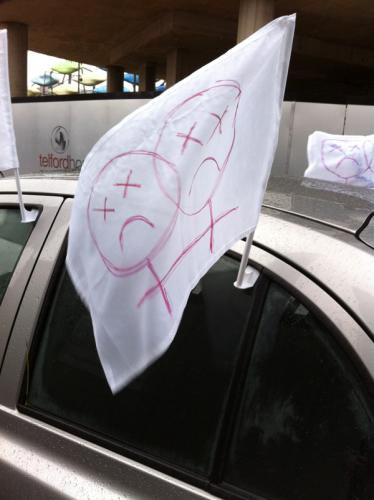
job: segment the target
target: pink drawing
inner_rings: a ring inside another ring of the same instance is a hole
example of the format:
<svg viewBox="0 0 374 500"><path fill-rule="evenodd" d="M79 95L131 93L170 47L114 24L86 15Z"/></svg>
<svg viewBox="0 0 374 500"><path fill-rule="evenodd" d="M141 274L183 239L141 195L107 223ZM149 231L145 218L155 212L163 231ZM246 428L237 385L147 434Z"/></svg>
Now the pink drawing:
<svg viewBox="0 0 374 500"><path fill-rule="evenodd" d="M124 187L123 195L123 199L127 197L128 188L130 187L137 188L141 188L141 184L131 183L130 184L130 179L132 174L132 170L130 170L125 183L115 183L114 186L118 187Z"/></svg>
<svg viewBox="0 0 374 500"><path fill-rule="evenodd" d="M220 116L215 113L209 113L218 120L216 127L212 130L212 133L208 141L209 142L216 132L217 129L217 127L220 135L222 134L222 122L223 118L227 112L228 108L226 107L224 111L221 116Z"/></svg>
<svg viewBox="0 0 374 500"><path fill-rule="evenodd" d="M196 138L191 135L193 131L197 124L197 122L195 122L191 127L188 133L187 134L181 133L180 132L176 134L178 138L179 137L184 139L182 146L181 153L182 154L184 153L187 146L189 142L190 141L200 145L200 146L204 146L200 139Z"/></svg>
<svg viewBox="0 0 374 500"><path fill-rule="evenodd" d="M321 159L323 167L341 181L348 183L358 180L364 180L365 176L370 172L374 173L373 163L374 159L374 143L368 139L361 141L345 138L339 139L326 139L321 142Z"/></svg>
<svg viewBox="0 0 374 500"><path fill-rule="evenodd" d="M196 215L205 209L209 209L209 205L213 200L214 195L219 186L235 143L236 119L241 93L240 86L236 81L217 81L213 86L194 94L173 108L167 115L158 137L155 147L155 151L162 156L167 157L177 168L184 181L181 193L180 207L181 212L187 215ZM179 135L182 128L188 132L185 136L185 140L193 134L195 148L180 147L181 136ZM209 184L200 185L199 176L202 170L210 170ZM160 185L167 195L167 186L162 186L162 179L160 179ZM157 173L158 159L154 158L154 164ZM212 103L216 103L217 109L211 109ZM173 133L175 129L179 130L177 134Z"/></svg>
<svg viewBox="0 0 374 500"><path fill-rule="evenodd" d="M95 247L108 270L116 277L127 278L147 268L154 282L138 301L138 307L159 293L168 312L172 316L172 304L167 291L167 281L186 256L206 238L209 252L214 253L214 235L221 220L235 212L239 207L229 207L221 213L215 214L214 199L218 192L235 143L236 121L241 92L237 81L216 81L213 86L194 94L180 103L167 113L158 133L156 143L148 150L127 151L112 158L100 170L93 181L86 211L89 230ZM157 258L162 258L165 247L174 234L177 220L184 218L196 218L197 234L167 263L167 272L157 270ZM97 215L98 211L104 213L100 221ZM207 217L210 223L203 227L204 223ZM156 204L148 201L158 199ZM109 223L108 212L112 215Z"/></svg>
<svg viewBox="0 0 374 500"><path fill-rule="evenodd" d="M116 156L105 164L94 179L87 207L87 217L89 230L95 246L108 270L116 276L123 277L131 275L146 267L163 248L172 233L178 214L178 209L166 196L158 199L158 210L164 214L163 225L154 223L154 209L147 206L147 200L160 190L154 173L151 158L158 157L158 175L168 177L171 194L177 202L180 198L179 178L173 165L156 153L147 151L130 151ZM113 186L113 173L127 169L136 162L136 172L142 179L141 188L134 190L131 197L131 205L124 200L122 191ZM116 206L116 219L107 230L97 223L93 213L96 209L96 200L102 198L102 193L110 193L112 203ZM126 241L136 238L147 242L145 246L126 245ZM113 244L113 234L117 235L118 244Z"/></svg>
<svg viewBox="0 0 374 500"><path fill-rule="evenodd" d="M93 211L98 212L103 212L104 222L106 222L106 214L108 213L115 212L115 209L111 208L107 208L107 198L106 196L104 200L104 204L103 208L94 208Z"/></svg>

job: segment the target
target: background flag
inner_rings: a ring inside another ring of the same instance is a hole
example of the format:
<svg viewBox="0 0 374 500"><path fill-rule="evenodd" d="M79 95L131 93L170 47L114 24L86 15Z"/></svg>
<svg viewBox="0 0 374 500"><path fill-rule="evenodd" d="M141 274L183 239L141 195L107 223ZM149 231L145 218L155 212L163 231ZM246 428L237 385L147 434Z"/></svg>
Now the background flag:
<svg viewBox="0 0 374 500"><path fill-rule="evenodd" d="M15 169L19 167L13 124L10 94L8 68L7 30L0 30L0 171L4 171L10 169Z"/></svg>
<svg viewBox="0 0 374 500"><path fill-rule="evenodd" d="M70 229L67 264L75 286L90 310L98 352L112 392L118 391L165 351L174 338L190 292L206 272L233 243L255 228L277 141L281 110L294 30L295 16L288 16L275 20L219 58L191 75L127 117L100 139L86 158L77 189Z"/></svg>
<svg viewBox="0 0 374 500"><path fill-rule="evenodd" d="M307 149L308 153L308 167L303 176L371 188L374 188L374 135L364 136L342 135L335 135L323 132L317 131L309 136Z"/></svg>
<svg viewBox="0 0 374 500"><path fill-rule="evenodd" d="M26 210L23 201L19 172L19 164L14 131L10 92L9 82L8 65L7 30L0 30L0 172L11 169L14 169L22 222L26 223L35 221L38 215L38 209Z"/></svg>

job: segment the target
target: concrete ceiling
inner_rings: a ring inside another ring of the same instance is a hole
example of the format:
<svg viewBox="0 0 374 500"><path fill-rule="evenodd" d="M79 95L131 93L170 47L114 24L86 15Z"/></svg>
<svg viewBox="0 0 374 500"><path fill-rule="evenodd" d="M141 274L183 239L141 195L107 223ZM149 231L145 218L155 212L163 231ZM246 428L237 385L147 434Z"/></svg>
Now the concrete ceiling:
<svg viewBox="0 0 374 500"><path fill-rule="evenodd" d="M126 70L135 70L145 61L157 63L160 73L164 72L166 54L173 48L182 48L194 52L204 62L222 53L235 43L239 4L238 0L63 0L0 0L0 22L20 22L29 25L29 48L39 52L101 66L116 64L124 65ZM290 74L291 86L296 89L300 81L314 81L314 89L327 87L326 82L344 78L347 83L354 78L363 82L373 81L372 74L374 67L374 0L275 0L276 16L297 12L298 16L295 42Z"/></svg>
<svg viewBox="0 0 374 500"><path fill-rule="evenodd" d="M29 49L61 57L99 65L106 65L110 63L126 63L126 59L135 60L147 56L157 60L176 37L184 45L198 46L198 41L188 35L190 19L173 20L173 13L176 9L187 15L192 14L204 21L209 22L210 37L215 33L219 43L221 36L227 39L227 29L225 25L231 26L231 40L235 42L235 29L238 7L238 1L194 0L183 1L163 0L63 0L7 0L0 4L0 22L17 21L29 25ZM118 57L118 46L124 44L124 48L131 41L128 52ZM200 36L207 38L200 22ZM152 40L153 49L146 45ZM151 29L151 37L145 35ZM114 58L111 51L117 54Z"/></svg>

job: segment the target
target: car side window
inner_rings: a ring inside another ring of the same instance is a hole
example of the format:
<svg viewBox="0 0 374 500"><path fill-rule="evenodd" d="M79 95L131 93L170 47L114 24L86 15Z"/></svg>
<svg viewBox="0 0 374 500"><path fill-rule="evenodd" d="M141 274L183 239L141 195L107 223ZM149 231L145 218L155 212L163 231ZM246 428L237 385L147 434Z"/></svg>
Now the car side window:
<svg viewBox="0 0 374 500"><path fill-rule="evenodd" d="M223 480L245 491L257 494L262 497L292 500L374 499L374 430L370 396L363 392L363 384L350 361L328 330L293 296L277 284L271 284L253 350L245 384L236 427Z"/></svg>
<svg viewBox="0 0 374 500"><path fill-rule="evenodd" d="M96 351L90 317L76 293L67 273L63 272L42 330L31 377L27 405L80 428L92 431L98 436L111 439L128 449L204 476L211 470L212 464L230 384L242 336L248 321L254 290L242 291L233 286L240 263L228 256L223 256L202 279L199 285L191 294L174 342L164 355L114 397L107 384Z"/></svg>
<svg viewBox="0 0 374 500"><path fill-rule="evenodd" d="M25 224L21 222L19 207L5 207L0 209L0 305L4 296L14 270L23 250L35 224L31 223Z"/></svg>

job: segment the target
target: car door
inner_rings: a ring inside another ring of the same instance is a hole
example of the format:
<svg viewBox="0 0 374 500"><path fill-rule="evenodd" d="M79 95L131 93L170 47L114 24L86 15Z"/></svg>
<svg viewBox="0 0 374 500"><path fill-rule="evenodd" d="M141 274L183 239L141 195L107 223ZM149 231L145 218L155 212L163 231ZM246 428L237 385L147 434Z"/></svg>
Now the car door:
<svg viewBox="0 0 374 500"><path fill-rule="evenodd" d="M225 498L286 498L282 492L269 490L260 485L243 483L242 474L237 477L231 472L240 469L235 460L240 432L246 419L246 388L257 337L269 313L266 308L272 281L302 302L296 308L303 319L304 307L325 326L365 381L373 380L370 358L374 354L372 342L348 313L329 294L301 272L271 253L255 246L251 250L251 261L262 273L254 288L244 291L235 289L233 285L243 244L239 242L232 253L221 259L192 294L176 340L167 354L117 396L113 397L108 391L97 357L88 313L80 302L64 269L66 236L72 200L66 200L55 221L29 283L16 319L0 379L0 427L3 449L7 450L0 474L9 474L8 494L31 492L35 496L80 498L86 491L93 497L107 498L131 496L146 498L210 498L214 495ZM272 486L272 475L267 473L265 484Z"/></svg>
<svg viewBox="0 0 374 500"><path fill-rule="evenodd" d="M262 498L338 500L342 498L368 500L374 497L374 427L373 340L333 298L316 284L297 270L261 249L255 248L250 256L263 265L270 279L258 327L246 345L247 356L240 389L233 400L232 429L220 478L223 487L230 490L230 498L246 498L256 494Z"/></svg>
<svg viewBox="0 0 374 500"><path fill-rule="evenodd" d="M58 498L86 496L90 498L214 498L201 488L207 489L208 479L206 472L212 465L211 443L214 447L220 431L222 409L225 405L242 332L248 317L250 296L232 287L239 263L230 259L220 264L204 282L203 287L213 291L218 282L227 282L226 291L216 296L219 301L229 300L234 306L231 317L232 338L222 337L218 346L214 340L215 331L219 333L222 317L217 314L217 303L210 302L216 293L195 294L183 328L194 333L194 340L184 333L176 349L187 354L181 360L171 351L167 362L157 366L154 373L145 375L145 379L135 381L126 394L116 398L110 393L97 358L89 317L76 294L64 269L65 247L72 200L67 199L63 205L51 230L29 283L16 319L0 379L0 428L4 453L0 473L6 477L6 494ZM201 335L201 348L194 359L190 355ZM201 412L206 416L199 426ZM225 362L216 364L217 356ZM128 425L120 426L125 418Z"/></svg>
<svg viewBox="0 0 374 500"><path fill-rule="evenodd" d="M38 212L37 221L25 224L21 222L18 200L17 194L0 194L0 367L1 367L4 354L12 325L24 291L49 230L63 200L61 197L29 195L24 195L24 202L27 208L35 208Z"/></svg>

